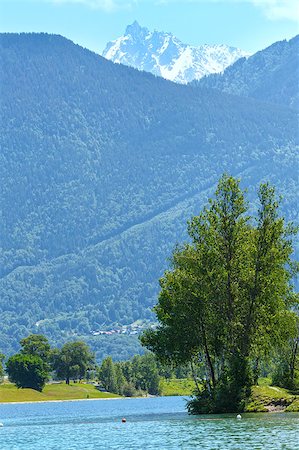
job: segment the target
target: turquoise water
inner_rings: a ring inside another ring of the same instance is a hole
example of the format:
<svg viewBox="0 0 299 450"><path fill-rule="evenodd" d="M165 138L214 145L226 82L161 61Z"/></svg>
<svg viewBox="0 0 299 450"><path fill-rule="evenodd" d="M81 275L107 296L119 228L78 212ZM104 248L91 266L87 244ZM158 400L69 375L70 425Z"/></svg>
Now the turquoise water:
<svg viewBox="0 0 299 450"><path fill-rule="evenodd" d="M211 449L236 450L269 449L273 450L282 449L294 450L299 448L299 414L294 413L282 414L244 414L242 420L237 420L235 415L211 416L188 416L185 411L185 400L181 397L154 398L113 400L37 403L39 404L0 404L0 420L4 425L0 430L0 450L82 450L105 449L187 449ZM126 423L121 422L122 417L127 419Z"/></svg>

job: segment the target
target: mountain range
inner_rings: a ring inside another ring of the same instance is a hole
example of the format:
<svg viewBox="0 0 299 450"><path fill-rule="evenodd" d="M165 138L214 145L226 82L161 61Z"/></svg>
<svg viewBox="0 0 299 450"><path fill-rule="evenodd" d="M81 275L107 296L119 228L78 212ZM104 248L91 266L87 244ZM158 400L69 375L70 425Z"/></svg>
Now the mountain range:
<svg viewBox="0 0 299 450"><path fill-rule="evenodd" d="M109 60L143 70L172 81L185 84L193 80L197 80L208 74L222 72L225 68L233 63L241 57L249 56L248 53L240 49L222 44L218 45L209 45L193 46L182 43L177 37L170 33L155 31L151 32L146 28L140 26L137 21L127 27L124 35L106 45L102 55Z"/></svg>
<svg viewBox="0 0 299 450"><path fill-rule="evenodd" d="M292 39L277 42L262 51L256 53L250 57L240 59L225 70L223 74L216 74L203 78L198 82L201 87L217 89L223 92L254 98L268 102L284 105L299 110L299 34Z"/></svg>
<svg viewBox="0 0 299 450"><path fill-rule="evenodd" d="M110 61L73 43L60 35L32 34L0 34L1 122L0 187L1 193L0 352L10 354L17 349L19 340L32 332L43 333L56 345L71 339L83 339L96 349L98 360L108 353L121 360L141 350L136 336L117 335L103 336L97 332L143 320L154 321L152 310L159 289L158 280L168 266L168 258L176 243L187 240L186 221L200 210L214 190L217 181L224 171L242 178L242 186L248 188L252 207L256 207L255 188L261 180L270 180L284 198L282 206L286 218L298 221L298 113L289 106L296 84L291 69L293 63L284 51L277 55L275 46L267 50L276 64L266 66L262 75L264 90L280 69L284 74L285 96L272 98L270 102L248 89L246 95L237 95L197 84L184 86ZM295 41L288 41L283 46L292 47ZM250 71L254 74L254 59ZM277 90L284 91L279 84Z"/></svg>

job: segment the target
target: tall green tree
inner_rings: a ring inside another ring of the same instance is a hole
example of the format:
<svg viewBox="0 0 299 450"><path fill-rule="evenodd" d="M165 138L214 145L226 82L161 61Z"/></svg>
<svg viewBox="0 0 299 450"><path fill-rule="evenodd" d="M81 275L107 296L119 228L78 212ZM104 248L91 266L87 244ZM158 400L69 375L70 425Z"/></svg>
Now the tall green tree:
<svg viewBox="0 0 299 450"><path fill-rule="evenodd" d="M88 369L91 369L94 365L94 354L90 350L87 344L83 342L77 341L75 342L66 343L60 350L57 349L52 352L52 364L53 368L56 372L58 378L65 379L67 385L70 383L70 379L82 379L85 375Z"/></svg>
<svg viewBox="0 0 299 450"><path fill-rule="evenodd" d="M181 363L195 362L204 365L205 373L197 397L189 406L191 412L221 412L242 410L253 381L253 368L254 362L270 353L274 349L296 334L296 314L290 309L298 300L293 291L291 280L297 269L291 262L293 227L285 225L283 218L279 217L274 188L267 184L261 184L258 195L260 205L256 217L251 217L248 212L249 208L239 184L239 180L225 174L220 180L214 198L209 201L209 206L203 209L200 215L193 218L187 226L191 242L175 249L172 258L172 266L160 281L161 290L155 310L159 323L157 330L149 330L142 336L142 343L157 354L161 361Z"/></svg>
<svg viewBox="0 0 299 450"><path fill-rule="evenodd" d="M48 362L50 357L51 348L47 338L44 335L32 334L25 338L20 341L20 343L22 348L20 352L21 354L25 354L39 356L43 361Z"/></svg>
<svg viewBox="0 0 299 450"><path fill-rule="evenodd" d="M42 391L45 384L49 378L48 367L39 356L34 355L22 354L16 354L8 359L6 366L8 375L11 382L15 383L18 388L31 388L38 391Z"/></svg>
<svg viewBox="0 0 299 450"><path fill-rule="evenodd" d="M132 369L134 376L134 381L136 389L144 391L150 394L155 395L159 394L159 385L160 379L158 370L157 363L155 356L151 353L147 353L143 356L137 355L132 358Z"/></svg>
<svg viewBox="0 0 299 450"><path fill-rule="evenodd" d="M126 384L126 379L124 376L121 363L115 363L114 366L116 382L116 393L122 395L123 395L124 391L124 387Z"/></svg>
<svg viewBox="0 0 299 450"><path fill-rule="evenodd" d="M98 375L100 380L104 387L107 392L116 393L118 392L118 382L114 364L111 357L106 357L103 361L99 369Z"/></svg>
<svg viewBox="0 0 299 450"><path fill-rule="evenodd" d="M280 348L278 353L274 359L274 364L275 366L272 375L272 383L273 385L294 390L297 390L299 385L299 340L298 336L295 338L289 340L283 348Z"/></svg>

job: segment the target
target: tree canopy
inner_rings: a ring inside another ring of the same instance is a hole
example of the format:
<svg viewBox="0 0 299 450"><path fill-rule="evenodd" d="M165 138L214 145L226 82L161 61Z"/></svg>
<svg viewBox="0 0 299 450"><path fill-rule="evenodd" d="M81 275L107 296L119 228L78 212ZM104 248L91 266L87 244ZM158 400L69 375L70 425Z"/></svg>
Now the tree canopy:
<svg viewBox="0 0 299 450"><path fill-rule="evenodd" d="M77 341L67 343L60 349L53 350L52 355L52 362L53 368L56 372L58 378L65 379L66 383L69 384L71 378L78 379L82 379L85 375L88 369L93 368L94 364L94 354L90 350L87 344L83 342Z"/></svg>
<svg viewBox="0 0 299 450"><path fill-rule="evenodd" d="M34 355L40 357L43 361L47 362L50 357L51 348L47 338L45 336L36 334L30 334L27 338L23 338L20 342L22 347L21 352L23 354Z"/></svg>
<svg viewBox="0 0 299 450"><path fill-rule="evenodd" d="M45 384L49 378L48 368L40 357L35 355L23 354L16 354L8 359L6 366L8 375L11 382L15 383L18 388L31 388L35 390L42 391Z"/></svg>
<svg viewBox="0 0 299 450"><path fill-rule="evenodd" d="M117 381L116 370L111 357L106 357L103 361L99 369L98 375L100 380L103 385L104 389L109 392L116 393L118 392L118 388L119 388Z"/></svg>
<svg viewBox="0 0 299 450"><path fill-rule="evenodd" d="M291 260L292 249L292 237L296 231L293 226L285 224L284 219L278 215L278 204L274 188L267 184L261 184L258 192L259 208L255 216L249 215L249 206L245 199L238 180L225 174L219 181L215 196L198 216L194 217L188 224L188 232L192 242L176 248L172 257L172 268L166 272L160 281L161 289L158 302L154 309L159 322L158 329L147 331L142 338L143 344L156 353L161 360L182 363L193 361L204 366L205 372L196 400L188 404L192 412L220 412L241 410L248 395L261 359L265 358L275 349L296 335L297 316L291 309L299 301L293 290L292 279L298 268Z"/></svg>
<svg viewBox="0 0 299 450"><path fill-rule="evenodd" d="M108 357L104 359L99 369L98 374L99 379L103 386L108 392L112 392L127 396L132 396L141 393L147 393L155 395L159 394L159 390L160 374L155 355L149 352L141 356L136 354L131 360L114 363L111 357Z"/></svg>

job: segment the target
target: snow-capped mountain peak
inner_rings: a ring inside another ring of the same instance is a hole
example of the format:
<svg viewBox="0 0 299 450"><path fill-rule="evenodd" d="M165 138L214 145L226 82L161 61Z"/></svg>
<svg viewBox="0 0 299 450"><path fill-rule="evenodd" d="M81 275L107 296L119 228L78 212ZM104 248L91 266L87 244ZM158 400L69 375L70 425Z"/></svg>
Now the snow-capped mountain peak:
<svg viewBox="0 0 299 450"><path fill-rule="evenodd" d="M154 31L152 32L145 27L141 27L136 20L130 25L128 25L124 35L113 41L108 43L103 53L104 57L117 63L121 63L142 70L147 71L175 82L186 83L212 73L220 73L228 66L235 62L239 57L249 56L249 54L239 49L222 44L218 45L202 45L197 47L188 45L183 43L171 33Z"/></svg>

